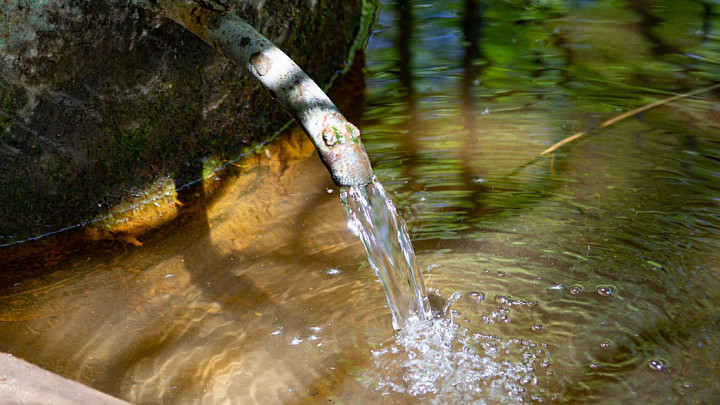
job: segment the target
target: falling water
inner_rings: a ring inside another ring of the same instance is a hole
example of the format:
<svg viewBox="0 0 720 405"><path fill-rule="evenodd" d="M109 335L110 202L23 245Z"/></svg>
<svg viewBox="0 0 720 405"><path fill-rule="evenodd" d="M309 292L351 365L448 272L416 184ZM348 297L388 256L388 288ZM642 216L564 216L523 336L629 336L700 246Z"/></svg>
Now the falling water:
<svg viewBox="0 0 720 405"><path fill-rule="evenodd" d="M403 220L398 215L380 182L376 178L366 186L349 187L341 189L341 199L348 215L348 225L352 232L361 238L366 250L370 264L382 282L393 317L393 326L400 332L373 351L376 367L365 374L369 385L385 395L392 392L409 394L415 397L429 397L434 403L456 402L501 403L517 403L536 399L538 379L535 373L541 358L549 356L546 345L523 339L505 340L461 328L453 319L453 313L460 315L459 311L449 309L450 305L460 299L460 292L455 292L445 301L436 290L432 294L445 304L445 308L436 310L439 315L449 313L449 317L433 317L426 288ZM543 360L541 367L547 367L549 360Z"/></svg>
<svg viewBox="0 0 720 405"><path fill-rule="evenodd" d="M393 325L395 329L402 329L415 319L424 320L430 317L430 308L427 297L427 293L408 234L406 224L398 215L392 202L387 196L382 184L374 177L372 182L365 186L344 187L341 191L341 199L348 215L348 226L354 234L360 237L365 247L370 265L381 280L386 292L389 307L393 317Z"/></svg>

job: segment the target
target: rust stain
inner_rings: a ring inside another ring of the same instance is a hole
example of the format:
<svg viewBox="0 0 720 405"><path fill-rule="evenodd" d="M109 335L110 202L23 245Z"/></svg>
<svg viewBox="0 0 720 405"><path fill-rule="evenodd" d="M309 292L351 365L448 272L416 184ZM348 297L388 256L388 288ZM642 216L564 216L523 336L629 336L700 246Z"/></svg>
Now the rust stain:
<svg viewBox="0 0 720 405"><path fill-rule="evenodd" d="M261 52L256 52L251 56L250 60L250 64L254 69L258 76L263 76L269 72L271 68L271 62L269 58Z"/></svg>

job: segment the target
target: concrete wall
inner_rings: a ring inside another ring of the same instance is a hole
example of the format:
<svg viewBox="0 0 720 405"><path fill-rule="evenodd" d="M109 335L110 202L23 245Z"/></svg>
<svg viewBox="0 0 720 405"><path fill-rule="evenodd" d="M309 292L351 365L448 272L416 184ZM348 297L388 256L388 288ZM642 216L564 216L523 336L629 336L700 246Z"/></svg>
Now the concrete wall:
<svg viewBox="0 0 720 405"><path fill-rule="evenodd" d="M56 0L0 2L0 246L105 216L112 207L199 179L206 172L247 151L252 146L271 137L289 118L248 75L186 30L158 13L150 2ZM293 1L232 0L231 7L287 53L322 87L330 82L334 74L342 68L359 31L362 0L326 1L321 0Z"/></svg>

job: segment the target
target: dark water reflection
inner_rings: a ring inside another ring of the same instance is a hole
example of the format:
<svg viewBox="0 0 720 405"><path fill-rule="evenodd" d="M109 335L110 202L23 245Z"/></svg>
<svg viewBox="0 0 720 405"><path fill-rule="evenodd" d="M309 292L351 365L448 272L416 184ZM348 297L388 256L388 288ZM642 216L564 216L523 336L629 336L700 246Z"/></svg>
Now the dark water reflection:
<svg viewBox="0 0 720 405"><path fill-rule="evenodd" d="M492 338L504 343L508 351L495 354L494 363L529 363L534 380L514 379L508 374L496 374L501 393L480 384L478 392L443 391L422 397L435 402L698 403L712 403L720 394L720 156L720 110L717 92L681 100L627 119L561 148L552 157L536 159L536 154L557 141L638 106L720 81L719 7L711 2L685 0L584 2L508 1L422 2L401 0L384 4L367 51L364 139L376 172L407 221L428 286L447 296L460 291L452 319L470 334L482 334L476 348L482 355ZM328 177L306 144L291 137L274 147L306 151L284 161L273 158L229 178L208 203L146 241L142 249L105 244L56 260L51 251L36 261L11 264L40 274L30 281L4 276L0 291L0 348L87 384L138 403L290 403L312 401L412 403L418 400L391 387L408 371L372 351L394 346L383 290L364 263L362 246L345 228L345 216Z"/></svg>

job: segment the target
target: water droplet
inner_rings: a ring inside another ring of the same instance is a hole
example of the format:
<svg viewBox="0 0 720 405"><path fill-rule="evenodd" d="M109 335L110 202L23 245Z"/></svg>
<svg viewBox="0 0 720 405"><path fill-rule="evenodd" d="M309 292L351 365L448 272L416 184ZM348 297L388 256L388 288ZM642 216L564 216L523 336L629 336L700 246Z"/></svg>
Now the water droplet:
<svg viewBox="0 0 720 405"><path fill-rule="evenodd" d="M653 359L648 362L649 367L654 370L660 371L667 367L667 361L663 359L659 358L660 359Z"/></svg>
<svg viewBox="0 0 720 405"><path fill-rule="evenodd" d="M615 290L616 289L612 286L608 285L601 285L597 287L597 293L603 296L611 296L614 294Z"/></svg>
<svg viewBox="0 0 720 405"><path fill-rule="evenodd" d="M606 339L599 345L603 348L611 348L612 346L612 342L610 340Z"/></svg>
<svg viewBox="0 0 720 405"><path fill-rule="evenodd" d="M599 367L600 366L596 363L590 363L589 366L591 369L598 369Z"/></svg>
<svg viewBox="0 0 720 405"><path fill-rule="evenodd" d="M503 277L507 274L503 271L498 271L497 274L499 277Z"/></svg>
<svg viewBox="0 0 720 405"><path fill-rule="evenodd" d="M470 300L480 302L484 300L485 298L485 293L483 292L478 291L475 291L468 293L468 297Z"/></svg>
<svg viewBox="0 0 720 405"><path fill-rule="evenodd" d="M538 324L534 324L536 325L532 325L532 330L534 331L538 331L542 330L542 325Z"/></svg>
<svg viewBox="0 0 720 405"><path fill-rule="evenodd" d="M584 290L583 286L579 285L574 285L570 287L569 292L574 295L576 295L580 294Z"/></svg>

